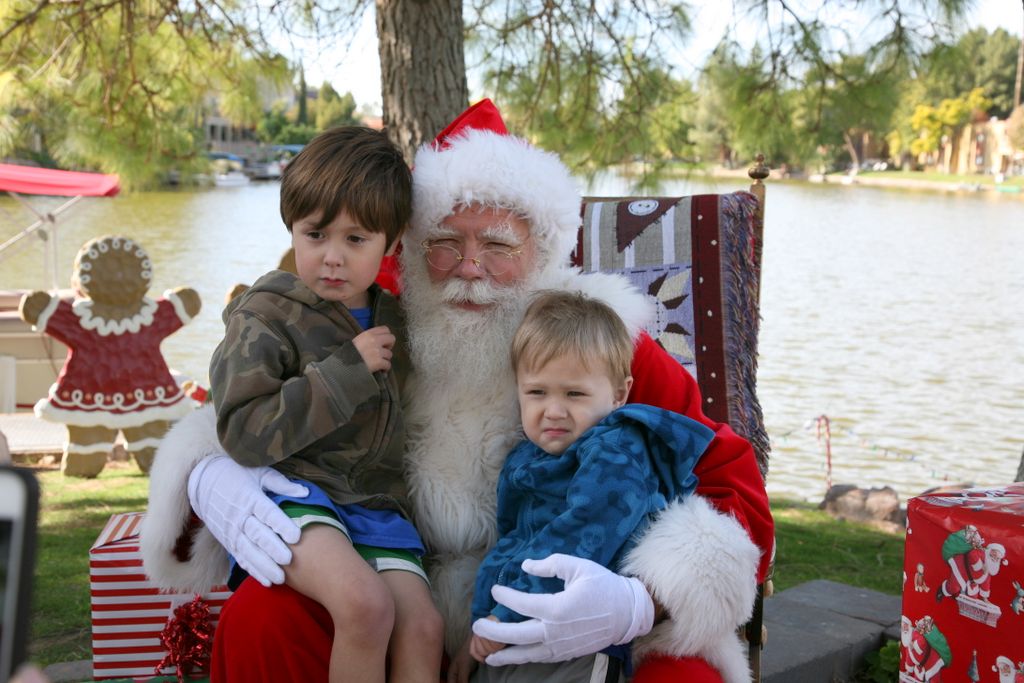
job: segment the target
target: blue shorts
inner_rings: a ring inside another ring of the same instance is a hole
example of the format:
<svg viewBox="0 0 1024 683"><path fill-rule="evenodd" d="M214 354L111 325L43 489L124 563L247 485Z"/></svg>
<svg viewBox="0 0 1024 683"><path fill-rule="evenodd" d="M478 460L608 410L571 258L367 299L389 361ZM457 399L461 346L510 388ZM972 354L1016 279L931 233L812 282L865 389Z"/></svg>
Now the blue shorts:
<svg viewBox="0 0 1024 683"><path fill-rule="evenodd" d="M334 513L344 526L343 530L353 543L384 548L405 550L421 557L425 551L416 528L397 511L384 509L372 509L356 504L336 505L319 486L300 479L290 479L308 488L309 495L303 498L276 494L268 495L278 505L285 501L299 504L322 507Z"/></svg>
<svg viewBox="0 0 1024 683"><path fill-rule="evenodd" d="M383 552L384 557L376 557L371 548L378 548L412 554L414 560L422 557L425 551L415 527L397 511L384 509L372 509L356 504L336 505L319 486L300 479L289 479L306 487L310 491L307 497L298 497L273 494L267 494L276 504L289 503L320 508L334 517L333 524L329 517L319 516L311 522L327 523L342 532L377 571L394 570L410 571L428 580L420 562L397 560ZM234 591L249 575L232 557L231 568L227 584ZM301 519L293 519L301 527L305 525Z"/></svg>

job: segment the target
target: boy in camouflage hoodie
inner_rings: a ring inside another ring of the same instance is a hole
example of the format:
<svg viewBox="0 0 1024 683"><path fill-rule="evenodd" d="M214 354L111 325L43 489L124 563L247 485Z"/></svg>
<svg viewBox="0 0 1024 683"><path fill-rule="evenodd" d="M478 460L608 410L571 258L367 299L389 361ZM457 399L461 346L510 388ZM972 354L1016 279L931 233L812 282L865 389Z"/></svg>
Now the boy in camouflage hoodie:
<svg viewBox="0 0 1024 683"><path fill-rule="evenodd" d="M386 666L393 681L436 681L442 651L443 623L432 601L421 562L423 546L410 520L403 476L404 428L398 396L410 368L403 318L395 298L374 283L383 257L393 252L411 213L411 175L400 153L382 133L358 126L329 130L313 140L286 168L281 184L281 215L292 237L297 275L278 270L269 272L226 307L226 335L211 359L211 384L220 442L233 459L246 466L271 466L309 489L309 497L271 496L303 530L284 575L288 585L325 606L335 626L330 666L330 680L384 681ZM231 575L235 585L243 579L237 566Z"/></svg>

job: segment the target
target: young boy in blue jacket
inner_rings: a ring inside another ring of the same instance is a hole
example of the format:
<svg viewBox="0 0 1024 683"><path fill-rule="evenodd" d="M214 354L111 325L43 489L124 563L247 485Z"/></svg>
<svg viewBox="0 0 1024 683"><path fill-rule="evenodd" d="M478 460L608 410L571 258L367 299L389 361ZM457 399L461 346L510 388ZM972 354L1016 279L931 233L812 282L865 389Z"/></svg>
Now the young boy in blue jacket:
<svg viewBox="0 0 1024 683"><path fill-rule="evenodd" d="M473 620L485 618L506 622L526 619L493 600L491 589L495 584L531 593L560 592L562 580L531 575L522 569L523 560L544 558L553 553L571 554L616 569L652 516L672 500L691 493L698 483L692 469L714 436L712 430L682 415L646 405L625 403L631 386L632 340L618 315L607 304L575 292L542 293L530 306L512 341L511 358L516 380L525 439L509 453L498 480L497 501L498 542L485 557L478 571L472 607ZM449 680L466 681L474 665L506 645L473 635L456 658ZM481 681L500 674L484 665L473 680ZM573 681L573 668L570 662L559 676L559 681Z"/></svg>

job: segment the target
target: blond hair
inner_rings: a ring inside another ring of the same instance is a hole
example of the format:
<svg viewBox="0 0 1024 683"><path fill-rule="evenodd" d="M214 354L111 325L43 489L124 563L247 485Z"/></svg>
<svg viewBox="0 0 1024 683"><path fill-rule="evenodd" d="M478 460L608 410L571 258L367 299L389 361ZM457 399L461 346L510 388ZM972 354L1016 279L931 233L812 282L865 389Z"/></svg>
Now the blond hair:
<svg viewBox="0 0 1024 683"><path fill-rule="evenodd" d="M547 291L539 294L529 306L513 338L511 350L512 369L538 370L554 359L566 355L577 357L588 371L603 366L615 386L630 378L633 352L633 342L621 318L605 303L578 293L559 291Z"/></svg>

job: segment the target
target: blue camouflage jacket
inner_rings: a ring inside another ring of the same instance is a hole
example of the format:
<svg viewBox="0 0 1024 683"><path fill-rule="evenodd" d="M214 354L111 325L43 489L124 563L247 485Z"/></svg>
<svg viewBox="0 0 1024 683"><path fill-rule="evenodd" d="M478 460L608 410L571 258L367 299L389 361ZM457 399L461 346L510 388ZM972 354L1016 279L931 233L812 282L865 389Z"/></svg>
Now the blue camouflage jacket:
<svg viewBox="0 0 1024 683"><path fill-rule="evenodd" d="M489 590L497 584L532 593L561 591L564 583L559 579L535 577L522 571L521 564L524 559L542 559L555 552L589 559L615 570L653 514L665 507L669 501L692 493L698 483L692 469L714 436L714 431L683 415L646 405L628 404L616 410L586 432L560 455L550 455L526 439L511 451L499 476L497 495L498 542L484 558L477 575L472 608L473 620L492 615L504 622L522 621L524 617L494 602Z"/></svg>

